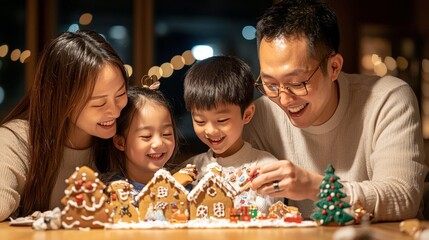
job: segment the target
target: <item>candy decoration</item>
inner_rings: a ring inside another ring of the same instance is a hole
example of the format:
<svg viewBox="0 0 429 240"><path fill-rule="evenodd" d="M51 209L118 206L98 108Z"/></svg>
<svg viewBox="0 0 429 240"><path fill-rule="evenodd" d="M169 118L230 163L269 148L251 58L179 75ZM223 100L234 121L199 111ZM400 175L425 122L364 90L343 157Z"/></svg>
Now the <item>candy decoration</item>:
<svg viewBox="0 0 429 240"><path fill-rule="evenodd" d="M83 194L77 194L75 197L76 201L79 205L82 204L83 198Z"/></svg>
<svg viewBox="0 0 429 240"><path fill-rule="evenodd" d="M88 190L92 190L93 186L92 187L92 182L91 181L87 181L85 184L85 188Z"/></svg>

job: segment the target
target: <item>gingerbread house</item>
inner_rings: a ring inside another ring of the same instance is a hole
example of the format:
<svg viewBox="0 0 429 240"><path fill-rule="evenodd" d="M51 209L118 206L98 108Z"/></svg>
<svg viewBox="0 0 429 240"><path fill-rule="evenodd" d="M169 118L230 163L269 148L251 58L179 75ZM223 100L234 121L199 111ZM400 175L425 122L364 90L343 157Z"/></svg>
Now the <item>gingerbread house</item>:
<svg viewBox="0 0 429 240"><path fill-rule="evenodd" d="M80 167L77 167L75 171L66 181L68 186L65 190L65 195L61 201L65 206L61 213L62 227L67 229L76 228L82 229L89 228L103 228L106 223L112 223L113 209L107 202L108 197L104 193L105 185L98 179L98 174L88 167L84 166Z"/></svg>
<svg viewBox="0 0 429 240"><path fill-rule="evenodd" d="M115 213L114 216L113 223L123 222L134 223L139 222L139 214L137 209L134 204L134 201L132 191L134 187L126 180L118 180L110 183L106 191L109 193L109 205L113 207Z"/></svg>
<svg viewBox="0 0 429 240"><path fill-rule="evenodd" d="M234 207L234 198L237 193L233 186L222 177L221 174L220 166L216 166L202 178L189 194L188 199L190 203L190 219L201 219L213 217L216 218L229 218L229 209Z"/></svg>
<svg viewBox="0 0 429 240"><path fill-rule="evenodd" d="M173 175L174 178L182 185L186 187L186 186L191 184L196 180L198 173L196 169L196 165L191 164L187 164L186 166L175 173Z"/></svg>
<svg viewBox="0 0 429 240"><path fill-rule="evenodd" d="M188 203L187 196L189 192L170 174L170 172L164 169L159 169L154 175L154 176L136 197L141 220L171 220L176 215L184 215L188 216Z"/></svg>
<svg viewBox="0 0 429 240"><path fill-rule="evenodd" d="M269 213L268 218L273 219L284 219L285 222L300 222L302 221L302 217L300 212L299 212L298 208L290 206L285 205L282 201L277 201L276 203L269 207Z"/></svg>

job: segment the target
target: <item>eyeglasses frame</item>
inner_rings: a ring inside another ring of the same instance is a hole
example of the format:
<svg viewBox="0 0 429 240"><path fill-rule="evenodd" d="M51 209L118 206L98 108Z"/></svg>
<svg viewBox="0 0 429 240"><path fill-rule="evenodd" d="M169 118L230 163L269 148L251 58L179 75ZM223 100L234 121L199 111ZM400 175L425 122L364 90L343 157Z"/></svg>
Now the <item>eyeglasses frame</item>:
<svg viewBox="0 0 429 240"><path fill-rule="evenodd" d="M321 68L320 63L318 65L309 77L305 80L301 82L294 82L286 83L290 85L290 84L303 85L303 86L305 90L305 94L299 95L298 95L291 90L290 87L286 86L284 86L285 84L279 85L278 84L277 91L277 95L275 96L269 96L260 89L261 86L263 88L265 84L262 80L261 77L261 75L259 75L254 84L255 88L262 94L270 98L275 98L279 96L280 94L280 90L281 88L285 89L291 94L297 96L304 96L308 95L308 91L307 87L306 87L308 83L319 69ZM259 80L262 83L258 83Z"/></svg>

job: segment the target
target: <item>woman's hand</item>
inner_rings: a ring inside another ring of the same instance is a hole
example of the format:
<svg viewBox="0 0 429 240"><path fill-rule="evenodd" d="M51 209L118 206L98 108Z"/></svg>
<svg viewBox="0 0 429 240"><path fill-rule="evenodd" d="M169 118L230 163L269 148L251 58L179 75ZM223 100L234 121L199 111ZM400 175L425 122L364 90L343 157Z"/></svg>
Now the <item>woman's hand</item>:
<svg viewBox="0 0 429 240"><path fill-rule="evenodd" d="M294 200L303 200L307 199L314 200L318 200L317 194L319 193L319 187L323 179L323 176L315 173L310 172L297 166L288 160L279 160L279 161L261 166L257 166L251 169L250 176L259 175L253 179L250 185L252 189L257 191L258 194L267 194L273 197L282 197Z"/></svg>

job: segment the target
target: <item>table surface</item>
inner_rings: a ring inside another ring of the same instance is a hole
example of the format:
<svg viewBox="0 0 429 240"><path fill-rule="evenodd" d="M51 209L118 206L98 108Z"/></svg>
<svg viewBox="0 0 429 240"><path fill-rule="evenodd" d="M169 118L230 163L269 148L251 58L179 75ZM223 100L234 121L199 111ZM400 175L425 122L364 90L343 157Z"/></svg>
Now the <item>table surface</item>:
<svg viewBox="0 0 429 240"><path fill-rule="evenodd" d="M335 232L340 229L344 230L349 227L333 227L329 226L307 227L271 228L257 228L213 229L132 229L125 230L99 229L94 229L82 231L76 230L60 230L38 231L34 230L29 226L10 226L8 222L0 222L0 239L39 240L90 240L103 239L107 240L112 239L143 239L156 240L160 239L177 240L182 239L199 240L203 239L208 240L213 239L217 240L230 239L239 239L250 240L254 239L273 240L279 239L283 240L292 239L303 239L310 240L315 239L319 240L328 239L332 239ZM399 227L399 222L390 222L388 223L376 223L365 227L357 225L352 226L356 231L369 233L374 237L369 239L386 239L390 240L403 239L413 239L412 237L400 232ZM429 227L429 222L422 222L422 226Z"/></svg>

